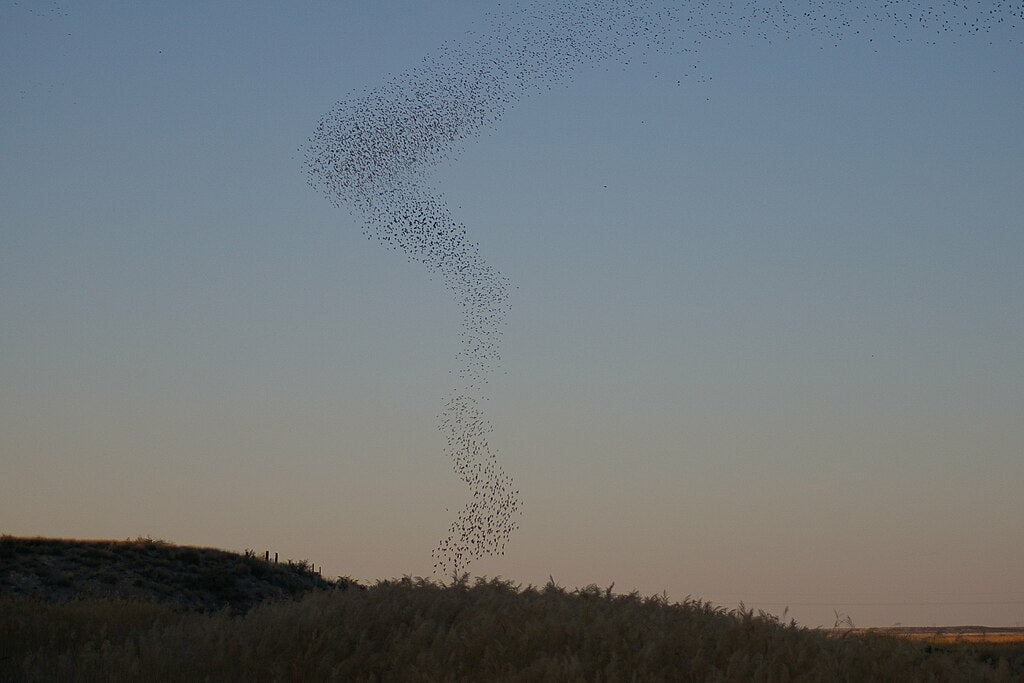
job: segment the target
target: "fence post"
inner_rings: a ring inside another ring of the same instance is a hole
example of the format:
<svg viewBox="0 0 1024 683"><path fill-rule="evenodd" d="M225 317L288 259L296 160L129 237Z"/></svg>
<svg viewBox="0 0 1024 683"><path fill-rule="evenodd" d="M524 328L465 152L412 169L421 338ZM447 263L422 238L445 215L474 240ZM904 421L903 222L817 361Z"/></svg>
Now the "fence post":
<svg viewBox="0 0 1024 683"><path fill-rule="evenodd" d="M269 550L266 550L265 553L265 561L268 561L269 563Z"/></svg>
<svg viewBox="0 0 1024 683"><path fill-rule="evenodd" d="M275 552L275 557L274 562L277 563L278 561L278 554L279 553Z"/></svg>

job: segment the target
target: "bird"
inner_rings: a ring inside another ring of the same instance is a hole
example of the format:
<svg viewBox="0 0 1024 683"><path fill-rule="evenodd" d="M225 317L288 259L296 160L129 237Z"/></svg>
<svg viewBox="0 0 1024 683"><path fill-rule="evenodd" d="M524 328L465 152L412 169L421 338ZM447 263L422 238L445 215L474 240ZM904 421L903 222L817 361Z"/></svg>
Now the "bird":
<svg viewBox="0 0 1024 683"><path fill-rule="evenodd" d="M726 3L703 0L681 3L664 0L528 0L511 7L503 3L462 39L441 44L418 65L386 77L378 86L343 97L320 118L306 142L305 161L306 180L336 207L346 207L362 221L364 235L438 276L462 313L460 347L454 355L456 367L436 421L454 472L469 488L467 500L432 553L435 571L457 574L481 556L504 554L513 532L518 530L523 504L519 488L503 468L490 438L494 427L483 411L489 381L501 361L502 338L511 308L513 284L487 260L441 191L434 187L429 174L438 165L457 156L466 143L499 125L506 113L522 100L555 87L567 87L582 68L647 66L654 55L676 60L676 86L704 84L712 79L700 70L702 51L707 44L756 39L772 44L802 38L825 48L845 40L937 43L937 36L961 37L1024 24L1024 2L963 3L956 0L830 0L806 0L798 5L748 0Z"/></svg>

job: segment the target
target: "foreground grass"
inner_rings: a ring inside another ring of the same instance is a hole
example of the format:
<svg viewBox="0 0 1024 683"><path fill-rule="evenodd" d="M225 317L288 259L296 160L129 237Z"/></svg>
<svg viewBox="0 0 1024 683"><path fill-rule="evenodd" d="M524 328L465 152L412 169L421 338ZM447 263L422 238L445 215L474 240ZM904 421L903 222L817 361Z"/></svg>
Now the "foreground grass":
<svg viewBox="0 0 1024 683"><path fill-rule="evenodd" d="M911 681L916 680L1020 680L1024 673L1024 654L1019 650L987 663L969 645L940 651L925 644L870 634L842 638L780 622L773 616L741 609L729 611L698 601L670 603L662 598L612 594L595 586L569 592L554 585L524 588L498 579L469 581L465 576L447 586L409 577L356 590L325 590L306 593L301 599L266 602L244 613L226 609L215 612L182 611L165 604L103 600L76 601L56 604L21 598L0 598L0 680L528 680L743 680Z"/></svg>

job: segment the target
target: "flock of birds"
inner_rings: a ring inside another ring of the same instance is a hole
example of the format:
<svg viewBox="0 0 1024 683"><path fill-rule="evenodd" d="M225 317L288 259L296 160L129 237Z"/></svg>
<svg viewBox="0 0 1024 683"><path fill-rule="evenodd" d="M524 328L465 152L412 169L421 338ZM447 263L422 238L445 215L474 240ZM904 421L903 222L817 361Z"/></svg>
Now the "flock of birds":
<svg viewBox="0 0 1024 683"><path fill-rule="evenodd" d="M708 41L750 39L780 41L802 36L833 44L843 39L940 42L1001 30L1011 35L1024 21L1024 2L957 0L908 1L890 0L742 0L726 3L708 0L546 0L520 3L487 16L483 30L469 33L462 42L444 44L417 67L391 77L379 86L339 102L319 122L308 142L305 165L310 183L336 205L349 207L363 223L365 234L438 275L462 310L461 348L457 355L457 381L445 401L438 419L455 472L469 487L471 496L433 552L435 573L458 573L481 556L501 554L517 525L523 503L511 477L502 468L488 438L493 426L484 414L485 386L500 359L502 333L509 311L511 283L486 261L429 177L431 168L456 154L465 141L496 125L507 110L519 100L538 91L567 83L579 68L613 60L624 62L654 53L680 59L678 83L697 66L701 46Z"/></svg>

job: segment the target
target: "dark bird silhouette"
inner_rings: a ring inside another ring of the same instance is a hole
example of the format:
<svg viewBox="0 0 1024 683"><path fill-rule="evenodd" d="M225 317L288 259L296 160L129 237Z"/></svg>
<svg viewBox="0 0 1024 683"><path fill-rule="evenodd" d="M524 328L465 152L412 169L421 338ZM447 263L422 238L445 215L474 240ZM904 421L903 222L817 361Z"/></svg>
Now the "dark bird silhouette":
<svg viewBox="0 0 1024 683"><path fill-rule="evenodd" d="M457 353L456 384L448 393L438 419L456 475L468 485L471 495L433 552L435 572L457 573L483 555L503 554L521 513L521 495L497 461L497 451L489 442L492 426L482 411L487 381L500 361L502 334L510 308L511 284L482 255L439 191L429 185L430 169L455 156L464 142L497 125L507 110L526 96L570 82L578 69L599 64L645 64L653 54L675 58L677 84L706 81L699 68L701 47L708 42L755 38L771 43L802 37L833 46L846 39L936 42L938 37L988 33L1000 26L1014 30L1024 19L1024 2L858 0L740 1L727 3L704 0L682 3L666 0L547 0L524 3L488 16L481 32L469 32L461 43L445 43L417 67L388 78L376 88L341 100L319 121L307 144L306 165L309 181L337 206L345 205L362 220L366 236L420 264L440 278L462 312L461 346Z"/></svg>

